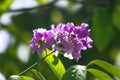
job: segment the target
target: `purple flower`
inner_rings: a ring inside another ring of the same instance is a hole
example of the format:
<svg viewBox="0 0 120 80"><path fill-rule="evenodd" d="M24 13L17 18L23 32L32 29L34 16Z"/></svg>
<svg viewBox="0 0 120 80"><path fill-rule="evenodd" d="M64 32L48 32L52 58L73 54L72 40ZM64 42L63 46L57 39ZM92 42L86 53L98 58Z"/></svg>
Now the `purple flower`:
<svg viewBox="0 0 120 80"><path fill-rule="evenodd" d="M52 45L54 41L54 37L52 33L48 30L48 31L45 29L39 28L41 29L37 29L33 30L34 34L34 35L31 41L30 42L30 49L32 53L36 52L36 51L40 54L41 54L43 50L44 50Z"/></svg>
<svg viewBox="0 0 120 80"><path fill-rule="evenodd" d="M59 51L63 51L65 52L64 56L69 58L72 59L76 59L78 61L81 56L81 50L87 50L85 49L93 47L91 45L93 41L92 40L89 36L90 34L90 30L87 29L88 24L84 23L83 23L79 26L75 26L73 25L75 24L71 23L64 24L61 23L57 25L55 29L55 27L56 26L52 25L52 32L56 34L54 34L55 38L54 36L55 42L53 46L53 49Z"/></svg>
<svg viewBox="0 0 120 80"><path fill-rule="evenodd" d="M84 23L80 24L82 25L76 26L72 23L69 23L65 24L59 23L57 26L53 25L51 25L51 30L41 29L43 28L33 30L34 34L34 35L31 41L30 42L30 49L32 53L36 52L37 51L40 55L47 47L48 49L51 45L53 47L51 48L57 52L62 51L64 56L70 59L75 59L77 62L81 57L81 52L82 50L86 50L88 48L92 48L92 45L91 47L93 40L89 37L90 33L90 31L91 30L87 29L88 24Z"/></svg>

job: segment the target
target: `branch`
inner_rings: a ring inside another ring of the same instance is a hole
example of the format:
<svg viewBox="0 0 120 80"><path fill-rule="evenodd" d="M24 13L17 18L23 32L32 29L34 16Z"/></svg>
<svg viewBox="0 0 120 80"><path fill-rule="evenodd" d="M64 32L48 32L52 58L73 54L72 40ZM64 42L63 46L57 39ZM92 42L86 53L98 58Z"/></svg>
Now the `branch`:
<svg viewBox="0 0 120 80"><path fill-rule="evenodd" d="M29 11L42 8L52 5L58 1L59 0L54 0L51 2L47 3L43 5L35 6L37 7L28 8L16 9L12 10L8 10L7 13L12 12L18 12Z"/></svg>

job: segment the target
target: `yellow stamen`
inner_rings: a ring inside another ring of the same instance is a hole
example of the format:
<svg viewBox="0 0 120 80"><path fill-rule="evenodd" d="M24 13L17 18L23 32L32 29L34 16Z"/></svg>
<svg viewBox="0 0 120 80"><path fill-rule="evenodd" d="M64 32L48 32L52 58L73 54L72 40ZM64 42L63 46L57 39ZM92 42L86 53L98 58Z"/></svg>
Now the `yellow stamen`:
<svg viewBox="0 0 120 80"><path fill-rule="evenodd" d="M38 48L40 48L40 44L39 43Z"/></svg>

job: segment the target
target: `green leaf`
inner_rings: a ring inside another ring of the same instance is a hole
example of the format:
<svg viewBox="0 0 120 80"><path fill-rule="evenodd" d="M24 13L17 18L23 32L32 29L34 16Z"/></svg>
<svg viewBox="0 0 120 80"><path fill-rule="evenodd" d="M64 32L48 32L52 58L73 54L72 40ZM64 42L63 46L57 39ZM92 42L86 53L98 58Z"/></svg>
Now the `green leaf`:
<svg viewBox="0 0 120 80"><path fill-rule="evenodd" d="M13 0L0 0L0 16L8 9Z"/></svg>
<svg viewBox="0 0 120 80"><path fill-rule="evenodd" d="M34 80L34 79L28 76L20 76L21 78L21 80Z"/></svg>
<svg viewBox="0 0 120 80"><path fill-rule="evenodd" d="M86 80L86 66L76 65L72 66L66 71L66 72L63 76L61 80Z"/></svg>
<svg viewBox="0 0 120 80"><path fill-rule="evenodd" d="M53 54L50 55L46 58L44 59L46 60L41 61L40 65L38 66L39 70L39 72L41 72L46 79L47 80L60 80L62 76L65 72L65 69L62 63L59 58L58 58ZM49 54L51 53L51 51L47 49L47 50L43 52L42 57L42 58L46 56L46 51L48 55Z"/></svg>
<svg viewBox="0 0 120 80"><path fill-rule="evenodd" d="M107 71L113 75L114 75L120 78L120 69L104 61L100 60L92 60L94 61L90 62L90 64L94 64L102 68Z"/></svg>
<svg viewBox="0 0 120 80"><path fill-rule="evenodd" d="M45 78L41 73L34 69L31 70L33 74L37 77L38 80L47 80Z"/></svg>
<svg viewBox="0 0 120 80"><path fill-rule="evenodd" d="M87 71L94 75L96 77L100 80L114 80L112 78L105 73L99 70L95 69L87 69Z"/></svg>
<svg viewBox="0 0 120 80"><path fill-rule="evenodd" d="M113 28L112 21L112 14L108 11L105 9L98 9L94 12L93 16L92 25L92 33L94 41L95 44L98 49L98 50L102 51L106 48L107 48L108 45L112 38L114 30Z"/></svg>

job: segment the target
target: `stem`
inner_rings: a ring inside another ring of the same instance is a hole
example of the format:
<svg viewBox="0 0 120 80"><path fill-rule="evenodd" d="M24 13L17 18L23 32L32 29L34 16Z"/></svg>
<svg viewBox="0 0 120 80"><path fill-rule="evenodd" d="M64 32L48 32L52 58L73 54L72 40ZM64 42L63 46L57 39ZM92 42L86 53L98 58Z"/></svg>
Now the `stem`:
<svg viewBox="0 0 120 80"><path fill-rule="evenodd" d="M48 54L40 60L36 62L32 65L17 75L19 76L31 69L41 62L43 60L54 52L56 51L53 51L49 54Z"/></svg>
<svg viewBox="0 0 120 80"><path fill-rule="evenodd" d="M26 69L17 75L19 76L24 73L31 69L39 63L37 62L35 63L31 66Z"/></svg>
<svg viewBox="0 0 120 80"><path fill-rule="evenodd" d="M88 67L93 64L91 60L87 65L87 67Z"/></svg>

